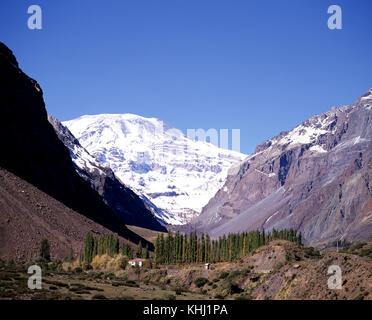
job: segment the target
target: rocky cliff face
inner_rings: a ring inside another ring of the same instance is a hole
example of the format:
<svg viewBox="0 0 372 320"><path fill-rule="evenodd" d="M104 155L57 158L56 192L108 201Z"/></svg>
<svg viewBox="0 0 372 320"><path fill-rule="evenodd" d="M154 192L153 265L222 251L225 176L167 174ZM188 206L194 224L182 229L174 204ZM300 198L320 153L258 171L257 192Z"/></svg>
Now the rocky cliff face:
<svg viewBox="0 0 372 320"><path fill-rule="evenodd" d="M101 165L82 147L78 141L67 128L60 123L56 118L48 115L48 120L52 125L59 138L69 150L71 158L79 175L93 187L103 198L105 202L112 210L125 224L132 225L159 231L166 231L166 228L161 225L157 220L150 207L135 193L129 188L124 185L115 175L110 168L105 167Z"/></svg>
<svg viewBox="0 0 372 320"><path fill-rule="evenodd" d="M97 192L91 188L89 184L78 175L70 158L69 152L59 139L48 121L43 98L43 93L37 82L23 73L11 51L2 43L0 43L0 146L2 152L0 159L0 166L20 177L70 208L112 231L137 243L141 238L129 230L125 226L105 203ZM64 224L70 225L67 219Z"/></svg>
<svg viewBox="0 0 372 320"><path fill-rule="evenodd" d="M266 229L292 227L302 231L306 242L319 244L341 239L358 241L372 239L372 88L353 104L339 108L333 108L327 112L310 118L289 132L283 132L258 146L253 154L241 163L230 169L226 183L203 209L201 215L191 223L197 227L216 235L258 228Z"/></svg>

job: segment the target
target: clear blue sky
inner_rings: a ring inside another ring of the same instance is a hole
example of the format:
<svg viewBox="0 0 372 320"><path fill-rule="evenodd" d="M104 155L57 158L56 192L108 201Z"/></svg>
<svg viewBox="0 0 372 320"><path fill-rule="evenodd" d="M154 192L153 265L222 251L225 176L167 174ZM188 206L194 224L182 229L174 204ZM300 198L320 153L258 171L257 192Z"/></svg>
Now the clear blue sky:
<svg viewBox="0 0 372 320"><path fill-rule="evenodd" d="M24 72L37 80L43 88L48 112L62 120L68 120L84 114L113 113L133 113L148 117L156 117L186 132L186 128L241 128L241 152L251 153L257 144L285 130L291 129L313 114L324 112L334 105L350 104L372 86L371 70L372 62L372 0L274 0L270 1L226 0L113 0L102 1L86 0L32 0L0 0L0 39L13 50ZM43 11L43 29L39 31L27 29L27 7L32 4L39 4ZM339 4L343 11L343 30L328 30L327 25L327 7L332 4Z"/></svg>

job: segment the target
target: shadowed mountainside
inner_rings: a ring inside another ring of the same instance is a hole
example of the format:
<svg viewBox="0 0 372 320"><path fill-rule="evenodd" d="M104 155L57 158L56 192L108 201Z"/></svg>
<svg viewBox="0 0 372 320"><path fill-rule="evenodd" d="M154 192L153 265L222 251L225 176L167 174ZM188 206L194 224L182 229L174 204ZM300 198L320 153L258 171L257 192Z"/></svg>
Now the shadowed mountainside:
<svg viewBox="0 0 372 320"><path fill-rule="evenodd" d="M37 82L26 75L22 72L12 52L4 44L0 43L0 148L2 152L0 159L0 167L5 169L15 174L62 203L66 206L125 238L129 238L137 244L141 239L143 243L148 243L131 231L122 223L104 202L98 193L91 188L89 184L78 175L70 158L69 152L57 136L53 128L48 121L43 98L43 93ZM66 217L64 223L67 228L70 222ZM1 209L1 215L6 214Z"/></svg>

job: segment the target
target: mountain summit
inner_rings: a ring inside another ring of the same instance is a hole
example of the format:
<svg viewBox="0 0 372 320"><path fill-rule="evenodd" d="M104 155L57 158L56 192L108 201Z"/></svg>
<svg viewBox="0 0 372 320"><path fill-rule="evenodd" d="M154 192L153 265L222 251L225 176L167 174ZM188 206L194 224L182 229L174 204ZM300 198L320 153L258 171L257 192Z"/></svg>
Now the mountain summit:
<svg viewBox="0 0 372 320"><path fill-rule="evenodd" d="M81 145L103 165L109 166L123 182L147 197L158 207L163 211L157 216L167 223L172 224L183 224L199 214L202 208L223 184L226 178L228 168L244 159L246 155L233 151L219 148L210 143L189 139L182 132L167 125L162 121L155 118L147 118L131 114L101 114L91 116L87 115L70 121L63 122L79 141Z"/></svg>
<svg viewBox="0 0 372 320"><path fill-rule="evenodd" d="M334 107L327 112L313 116L292 130L281 133L277 136L258 145L254 153L229 170L228 177L224 185L204 208L200 216L192 221L196 228L210 232L213 236L259 228L271 229L294 228L302 232L306 242L324 244L337 240L359 241L372 239L372 88L351 105L338 108Z"/></svg>
<svg viewBox="0 0 372 320"><path fill-rule="evenodd" d="M78 141L67 128L60 123L57 119L49 115L48 118L59 138L69 150L73 162L76 170L81 177L90 184L93 189L103 198L105 202L118 217L122 221L128 225L133 225L154 230L162 231L166 231L165 227L161 225L155 217L152 208L134 192L120 181L115 175L110 168L101 165L82 147Z"/></svg>

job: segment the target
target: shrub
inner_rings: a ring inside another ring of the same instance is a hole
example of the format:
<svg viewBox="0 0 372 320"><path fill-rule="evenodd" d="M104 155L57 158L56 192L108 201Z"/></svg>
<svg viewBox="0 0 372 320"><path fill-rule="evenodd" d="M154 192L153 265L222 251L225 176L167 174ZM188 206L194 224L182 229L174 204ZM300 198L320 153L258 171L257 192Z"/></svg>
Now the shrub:
<svg viewBox="0 0 372 320"><path fill-rule="evenodd" d="M354 251L362 248L368 243L362 242L360 243L358 243L350 247L350 251Z"/></svg>
<svg viewBox="0 0 372 320"><path fill-rule="evenodd" d="M362 249L359 254L359 256L363 257L366 256L372 256L372 247L368 249Z"/></svg>
<svg viewBox="0 0 372 320"><path fill-rule="evenodd" d="M104 275L105 279L110 279L111 280L116 278L114 273L110 272L111 273L108 273Z"/></svg>
<svg viewBox="0 0 372 320"><path fill-rule="evenodd" d="M220 273L222 274L219 275L219 279L224 279L228 277L229 273L224 271Z"/></svg>
<svg viewBox="0 0 372 320"><path fill-rule="evenodd" d="M176 295L180 295L184 292L186 292L186 290L184 288L180 287L176 287L174 290Z"/></svg>
<svg viewBox="0 0 372 320"><path fill-rule="evenodd" d="M74 273L78 274L83 272L83 269L80 267L78 267L74 269Z"/></svg>
<svg viewBox="0 0 372 320"><path fill-rule="evenodd" d="M198 277L200 278L197 278L194 282L195 285L199 288L203 287L207 282L208 284L208 279L202 277Z"/></svg>
<svg viewBox="0 0 372 320"><path fill-rule="evenodd" d="M304 249L305 253L305 257L310 258L321 258L321 256L320 252L316 250L312 247L305 247Z"/></svg>
<svg viewBox="0 0 372 320"><path fill-rule="evenodd" d="M89 264L85 265L84 266L84 270L91 270L94 268Z"/></svg>

